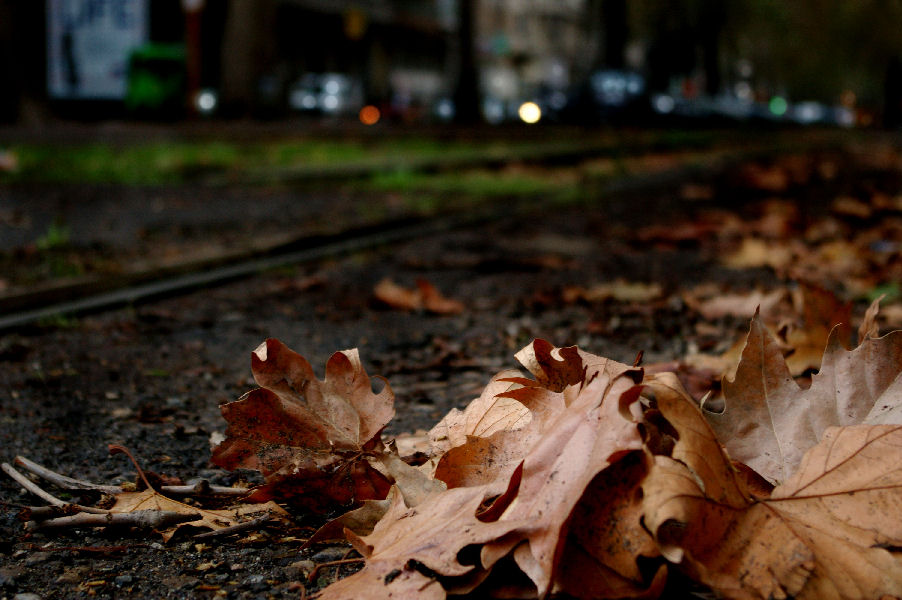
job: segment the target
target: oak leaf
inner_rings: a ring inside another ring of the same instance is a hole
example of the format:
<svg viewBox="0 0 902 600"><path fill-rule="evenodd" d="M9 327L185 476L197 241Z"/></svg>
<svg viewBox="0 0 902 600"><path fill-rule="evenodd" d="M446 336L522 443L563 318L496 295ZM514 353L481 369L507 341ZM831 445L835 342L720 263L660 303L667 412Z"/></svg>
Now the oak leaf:
<svg viewBox="0 0 902 600"><path fill-rule="evenodd" d="M373 382L363 368L356 350L337 352L327 361L325 381L317 380L308 361L277 340L269 338L252 353L252 368L255 379L261 387L220 408L228 424L225 440L213 450L212 462L227 469L246 468L262 471L266 484L254 492L253 500L281 496L313 509L323 509L333 505L384 497L392 481L368 463L369 456L382 451L380 432L394 415L393 394L387 382L380 378L384 389L377 393L373 391Z"/></svg>
<svg viewBox="0 0 902 600"><path fill-rule="evenodd" d="M841 345L842 329L836 328L830 336L823 357L820 372L813 376L811 387L804 391L795 383L783 357L780 346L756 316L752 321L743 353L734 378L723 382L725 408L722 413L706 411L705 415L732 458L746 464L771 482L785 481L797 468L805 452L817 443L828 427L870 423L902 423L902 332L894 332L882 338L867 338L854 350L848 351Z"/></svg>
<svg viewBox="0 0 902 600"><path fill-rule="evenodd" d="M658 386L655 399L664 418L674 427L678 437L671 456L647 454L651 471L643 484L645 521L666 558L682 567L692 577L726 598L810 598L863 599L902 595L902 565L899 554L890 550L902 544L902 523L894 517L902 504L902 474L897 467L902 457L902 426L857 426L827 429L820 443L809 451L797 472L766 499L755 499L694 403L677 388Z"/></svg>

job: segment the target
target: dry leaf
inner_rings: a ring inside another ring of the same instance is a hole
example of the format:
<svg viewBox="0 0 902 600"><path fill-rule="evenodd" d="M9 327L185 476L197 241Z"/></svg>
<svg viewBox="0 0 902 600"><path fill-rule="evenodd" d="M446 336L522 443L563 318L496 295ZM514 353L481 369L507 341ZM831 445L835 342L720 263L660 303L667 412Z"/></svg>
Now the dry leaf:
<svg viewBox="0 0 902 600"><path fill-rule="evenodd" d="M482 522L477 515L486 498L486 490L481 487L454 488L436 494L417 508L408 508L397 494L388 511L375 527L372 534L361 538L351 535L355 548L368 560L363 570L326 588L320 598L342 600L349 598L446 598L445 588L435 579L442 574L445 585L453 585L448 579L472 576L471 571L480 570L478 566L462 564L458 559L463 548L502 536L519 523L513 522Z"/></svg>
<svg viewBox="0 0 902 600"><path fill-rule="evenodd" d="M745 237L739 249L724 256L722 260L727 267L735 269L743 269L767 266L779 271L790 265L793 258L792 248L788 244L752 237Z"/></svg>
<svg viewBox="0 0 902 600"><path fill-rule="evenodd" d="M521 481L517 495L499 518L499 522L520 521L524 523L503 538L486 544L482 551L483 565L490 567L524 541L529 544L513 555L517 564L536 585L539 597L543 597L550 588L565 539L568 519L575 505L595 476L631 450L641 448L641 439L627 407L639 397L635 384L642 372L619 363L581 352L584 372L582 379L558 392L555 387L544 387L537 381L535 386L509 392L529 406L565 404L566 409L555 415L547 417L546 435L539 439L524 458ZM553 371L552 364L542 358L545 353L536 353L537 363L530 370L547 381L554 382L567 379ZM563 374L574 372L574 365L561 360Z"/></svg>
<svg viewBox="0 0 902 600"><path fill-rule="evenodd" d="M288 513L272 501L264 504L243 504L232 506L227 509L209 510L191 506L164 496L151 488L140 492L128 492L117 494L115 504L109 510L114 513L128 513L144 510L153 510L173 512L184 514L197 514L201 518L197 520L180 523L160 532L164 541L167 541L183 526L206 528L213 530L233 526L239 523L242 516L267 512L271 514L287 517Z"/></svg>
<svg viewBox="0 0 902 600"><path fill-rule="evenodd" d="M691 292L684 294L683 298L687 305L708 320L715 320L728 316L746 318L751 318L757 309L765 320L772 320L777 313L777 309L787 295L786 290L781 288L767 292L756 290L746 293L741 293L728 294L720 293L709 298L701 299Z"/></svg>
<svg viewBox="0 0 902 600"><path fill-rule="evenodd" d="M413 290L399 286L389 279L383 279L375 287L373 292L376 299L391 307L402 310L413 311L426 310L433 313L446 315L462 313L464 309L464 305L458 301L444 297L433 284L421 278L416 281L417 288Z"/></svg>
<svg viewBox="0 0 902 600"><path fill-rule="evenodd" d="M764 500L754 500L691 399L677 393L657 393L658 407L679 435L672 456L656 456L643 486L645 494L645 522L657 540L663 555L680 566L692 577L726 598L807 598L868 599L902 595L902 568L897 555L884 548L902 546L902 522L895 518L902 500L902 480L897 466L902 458L902 426L862 426L828 429L821 443L808 452L797 473Z"/></svg>
<svg viewBox="0 0 902 600"><path fill-rule="evenodd" d="M790 372L795 376L811 369L818 369L828 338L835 326L840 325L842 336L849 337L851 318L851 303L840 302L832 292L814 284L801 282L796 302L801 306L801 325L780 334L781 339L791 351L786 360Z"/></svg>
<svg viewBox="0 0 902 600"><path fill-rule="evenodd" d="M334 353L327 363L325 381L318 380L306 360L277 340L269 339L252 353L252 367L255 379L261 387L221 407L224 418L229 422L225 440L213 450L213 463L228 469L245 468L260 470L266 479L266 486L256 491L255 498L265 498L277 493L316 510L332 505L384 497L391 482L368 463L366 453L381 446L380 432L393 416L393 395L387 381L381 380L383 388L379 393L373 393L373 382L363 369L356 350Z"/></svg>
<svg viewBox="0 0 902 600"><path fill-rule="evenodd" d="M865 340L869 338L875 338L879 337L879 325L877 321L880 301L885 297L885 293L874 300L867 310L858 331L858 343L860 344Z"/></svg>
<svg viewBox="0 0 902 600"><path fill-rule="evenodd" d="M785 481L795 470L805 452L818 442L827 427L871 423L902 423L902 331L879 338L868 338L856 349L847 352L840 342L842 332L838 327L829 338L820 372L813 377L811 388L803 391L794 381L786 365L779 346L756 316L752 321L744 350L734 379L723 381L724 413L706 412L706 417L732 457L746 464L771 482Z"/></svg>
<svg viewBox="0 0 902 600"><path fill-rule="evenodd" d="M646 475L646 469L641 452L631 452L602 472L591 482L570 515L570 528L554 578L553 594L565 593L576 598L657 598L662 591L666 580L667 567L661 564L648 581L643 577L636 560L640 557L651 558L659 555L655 542L642 525L642 498L640 486Z"/></svg>
<svg viewBox="0 0 902 600"><path fill-rule="evenodd" d="M574 303L578 301L589 302L601 302L611 299L621 302L647 302L659 298L663 292L662 287L656 283L631 282L619 279L613 282L596 284L588 287L578 286L571 286L563 289L563 300L567 303Z"/></svg>
<svg viewBox="0 0 902 600"><path fill-rule="evenodd" d="M498 431L507 430L511 431L520 429L531 420L530 412L523 404L514 399L499 395L522 386L509 380L522 374L516 370L506 370L495 375L484 389L480 397L469 403L463 412L454 408L428 433L433 453L439 455L456 446L464 444L467 440L467 436L488 437Z"/></svg>
<svg viewBox="0 0 902 600"><path fill-rule="evenodd" d="M800 460L805 451L818 440L807 428L806 408L798 400L801 390L792 377L786 365L780 345L767 331L757 314L752 321L734 378L722 381L725 409L723 413L706 412L707 419L733 459L746 464L771 482L784 481Z"/></svg>

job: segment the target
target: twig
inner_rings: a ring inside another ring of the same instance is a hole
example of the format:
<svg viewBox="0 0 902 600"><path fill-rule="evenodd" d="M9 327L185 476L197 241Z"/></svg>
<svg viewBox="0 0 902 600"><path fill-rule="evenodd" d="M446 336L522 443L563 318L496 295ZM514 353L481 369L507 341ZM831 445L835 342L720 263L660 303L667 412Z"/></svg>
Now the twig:
<svg viewBox="0 0 902 600"><path fill-rule="evenodd" d="M196 539L204 539L229 535L250 530L255 530L259 528L271 519L271 514L267 512L267 514L249 521L242 522L235 525L199 534L192 536Z"/></svg>
<svg viewBox="0 0 902 600"><path fill-rule="evenodd" d="M18 465L40 477L64 489L78 489L99 491L103 493L112 494L122 493L123 489L119 486L102 485L72 478L59 474L44 467L22 456L17 456L14 462Z"/></svg>
<svg viewBox="0 0 902 600"><path fill-rule="evenodd" d="M119 494L125 491L121 486L103 485L68 477L55 472L24 457L16 456L14 463L61 488L70 489L91 490L113 495ZM194 484L174 486L167 485L161 486L160 491L166 495L177 495L181 496L200 495L243 496L250 491L245 488L237 488L211 485L205 479Z"/></svg>
<svg viewBox="0 0 902 600"><path fill-rule="evenodd" d="M69 516L56 518L40 522L31 521L25 524L29 531L56 528L124 526L159 529L185 522L200 520L202 515L195 513L187 514L171 511L149 510L141 510L125 513L115 513L97 514L81 513Z"/></svg>
<svg viewBox="0 0 902 600"><path fill-rule="evenodd" d="M61 507L73 506L82 511L87 513L100 514L106 514L108 511L98 508L71 504L60 499L47 492L23 475L17 471L7 463L1 463L0 468L22 486L27 491L41 498L54 506Z"/></svg>
<svg viewBox="0 0 902 600"><path fill-rule="evenodd" d="M333 566L340 566L346 564L351 564L364 562L365 558L352 558L350 559L344 559L320 563L315 566L307 578L308 582L313 582L320 569Z"/></svg>
<svg viewBox="0 0 902 600"><path fill-rule="evenodd" d="M81 511L82 507L78 505L70 505L58 506L23 507L23 511L19 517L22 520L29 521L33 520L38 521L70 515Z"/></svg>

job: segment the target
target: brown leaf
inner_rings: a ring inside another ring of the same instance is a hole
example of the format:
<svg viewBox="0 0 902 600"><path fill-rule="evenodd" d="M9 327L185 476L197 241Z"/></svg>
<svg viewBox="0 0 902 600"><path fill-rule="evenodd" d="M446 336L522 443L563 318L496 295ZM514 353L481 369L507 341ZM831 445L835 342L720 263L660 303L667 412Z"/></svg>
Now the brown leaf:
<svg viewBox="0 0 902 600"><path fill-rule="evenodd" d="M383 279L376 285L373 292L376 299L393 308L410 311L425 310L437 314L449 315L463 313L464 305L458 301L447 298L440 293L437 288L425 279L420 278L416 281L417 289L404 288L396 284L389 279Z"/></svg>
<svg viewBox="0 0 902 600"><path fill-rule="evenodd" d="M535 422L545 421L544 434L535 441L523 460L522 478L517 495L499 518L499 522L518 521L524 522L503 538L487 543L482 551L482 562L487 568L510 553L524 540L529 545L513 554L517 564L535 584L541 598L550 588L565 537L568 519L576 503L594 477L631 450L641 448L641 442L636 425L626 407L638 398L638 388L634 386L641 372L619 363L585 353L579 353L585 369L583 378L560 391L538 384L508 393L530 406L564 404L565 410L538 418L534 411ZM556 373L542 352L537 354L537 369L531 369L553 384L567 379L566 373L576 372L572 361L557 361L563 373Z"/></svg>
<svg viewBox="0 0 902 600"><path fill-rule="evenodd" d="M861 426L829 429L821 442L806 455L797 473L764 500L753 499L696 407L684 395L657 394L659 410L680 434L672 456L656 456L643 488L645 495L645 521L665 556L720 595L731 598L806 598L869 599L902 594L902 568L898 555L884 548L902 546L902 523L895 516L902 501L902 480L897 466L902 458L902 426Z"/></svg>
<svg viewBox="0 0 902 600"><path fill-rule="evenodd" d="M363 570L326 588L321 598L328 599L400 597L398 598L445 598L444 588L436 582L436 576L441 574L445 578L459 578L470 575L479 566L462 564L459 560L460 551L469 545L482 543L502 536L519 524L515 522L482 522L476 515L486 498L486 489L478 486L451 489L436 494L415 508L407 508L399 494L370 535L354 540L355 546L368 561Z"/></svg>
<svg viewBox="0 0 902 600"><path fill-rule="evenodd" d="M691 292L684 294L683 298L689 307L701 314L705 319L714 320L729 316L745 318L751 318L757 309L765 320L769 320L771 315L776 314L777 308L788 294L785 289L780 288L767 292L756 290L745 293L720 293L708 298L701 299Z"/></svg>
<svg viewBox="0 0 902 600"><path fill-rule="evenodd" d="M884 294L874 300L867 310L858 331L858 343L860 344L868 338L875 338L879 337L879 325L877 321L879 310L880 301L886 296Z"/></svg>
<svg viewBox="0 0 902 600"><path fill-rule="evenodd" d="M756 316L752 321L744 350L734 379L723 381L724 413L705 412L706 417L732 457L746 464L771 482L785 481L797 468L805 452L816 444L828 427L870 423L902 423L902 331L879 338L868 338L856 349L847 352L840 342L842 332L838 327L829 338L820 372L813 377L811 388L803 391L793 380L779 347Z"/></svg>
<svg viewBox="0 0 902 600"><path fill-rule="evenodd" d="M657 598L662 591L666 580L666 566L660 565L651 578L646 582L637 564L637 557L655 557L659 555L655 542L642 525L642 497L640 485L646 476L647 469L641 452L631 452L595 477L571 513L569 532L554 577L553 594L565 593L576 598Z"/></svg>
<svg viewBox="0 0 902 600"><path fill-rule="evenodd" d="M805 451L818 440L807 430L806 408L798 400L801 390L790 374L779 345L767 331L757 314L752 320L740 361L733 380L725 379L722 384L725 407L723 413L706 412L705 416L733 458L748 465L771 482L784 481L800 460Z"/></svg>
<svg viewBox="0 0 902 600"><path fill-rule="evenodd" d="M516 370L506 370L495 375L478 398L469 403L463 412L454 408L437 424L428 432L433 454L440 455L453 447L464 444L469 436L488 437L498 431L506 430L513 431L523 428L531 419L530 411L517 400L501 395L505 392L522 386L509 380L522 374Z"/></svg>
<svg viewBox="0 0 902 600"><path fill-rule="evenodd" d="M240 516L268 512L274 515L289 516L284 510L273 502L262 504L242 504L219 510L207 510L185 504L164 496L151 488L140 492L127 492L116 495L116 502L109 510L114 513L128 513L145 510L154 510L199 515L201 519L178 524L160 532L164 541L167 541L183 526L206 528L215 530L236 525L240 522Z"/></svg>
<svg viewBox="0 0 902 600"><path fill-rule="evenodd" d="M245 468L261 470L268 485L257 493L256 499L281 494L312 508L321 509L332 503L344 503L384 497L391 482L366 462L366 453L382 445L378 435L394 414L392 391L384 379L382 392L373 393L373 381L364 371L356 350L334 353L327 363L325 381L318 380L306 360L277 340L269 339L252 353L252 367L255 379L260 386L236 401L224 405L220 408L229 425L225 440L213 450L213 463L228 469ZM304 490L317 492L299 494Z"/></svg>
<svg viewBox="0 0 902 600"><path fill-rule="evenodd" d="M595 284L587 287L581 286L573 286L565 288L563 292L563 299L565 303L573 303L580 301L591 303L596 302L601 302L611 299L620 302L647 302L659 298L662 294L662 287L656 283L631 282L621 279L611 282Z"/></svg>
<svg viewBox="0 0 902 600"><path fill-rule="evenodd" d="M801 325L781 335L783 342L792 350L787 359L787 364L790 371L794 376L799 375L810 369L818 369L828 338L835 326L839 325L843 336L848 337L850 332L851 314L851 303L840 302L833 293L819 286L802 282L800 286L799 300L802 316Z"/></svg>

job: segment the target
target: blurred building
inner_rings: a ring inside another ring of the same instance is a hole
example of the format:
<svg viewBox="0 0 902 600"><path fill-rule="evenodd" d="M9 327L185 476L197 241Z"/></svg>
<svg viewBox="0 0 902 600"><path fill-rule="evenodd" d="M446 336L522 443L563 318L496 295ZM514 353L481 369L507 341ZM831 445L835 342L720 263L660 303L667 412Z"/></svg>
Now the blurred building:
<svg viewBox="0 0 902 600"><path fill-rule="evenodd" d="M544 90L563 90L588 73L597 57L597 25L593 7L603 0L116 0L0 0L0 75L5 91L0 102L0 121L38 116L48 108L74 117L115 115L130 94L147 92L156 85L160 94L181 86L180 106L188 106L186 99L202 89L215 93L221 114L277 117L308 108L326 113L339 100L313 107L310 98L334 89L356 101L377 104L385 113L405 120L424 117L453 98L461 80L474 80L478 95L496 102L515 102ZM179 60L184 73L169 72ZM144 70L136 88L134 80L137 68ZM472 27L460 28L464 13Z"/></svg>
<svg viewBox="0 0 902 600"><path fill-rule="evenodd" d="M587 0L483 0L478 3L475 33L482 88L487 115L491 119L502 115L496 111L504 109L509 112L511 106L545 93L564 92L575 81L587 76L595 58L594 31L587 26L587 11L590 7Z"/></svg>

